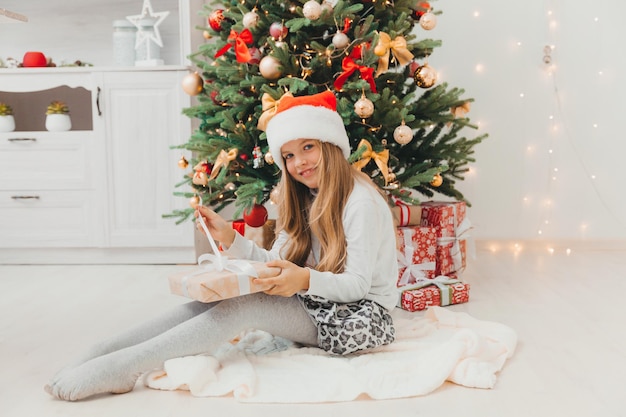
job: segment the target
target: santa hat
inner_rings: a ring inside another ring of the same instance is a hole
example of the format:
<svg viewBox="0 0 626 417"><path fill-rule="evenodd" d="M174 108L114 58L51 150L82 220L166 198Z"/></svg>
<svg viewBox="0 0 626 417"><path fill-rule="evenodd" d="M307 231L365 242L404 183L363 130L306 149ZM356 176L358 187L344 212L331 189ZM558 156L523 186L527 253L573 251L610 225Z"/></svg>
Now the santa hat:
<svg viewBox="0 0 626 417"><path fill-rule="evenodd" d="M334 144L340 148L347 160L351 152L349 140L341 117L336 110L336 97L330 90L312 95L295 97L288 95L284 95L278 104L275 114L267 124L266 134L270 152L279 168L284 170L281 152L282 145L292 140L299 139L313 139Z"/></svg>

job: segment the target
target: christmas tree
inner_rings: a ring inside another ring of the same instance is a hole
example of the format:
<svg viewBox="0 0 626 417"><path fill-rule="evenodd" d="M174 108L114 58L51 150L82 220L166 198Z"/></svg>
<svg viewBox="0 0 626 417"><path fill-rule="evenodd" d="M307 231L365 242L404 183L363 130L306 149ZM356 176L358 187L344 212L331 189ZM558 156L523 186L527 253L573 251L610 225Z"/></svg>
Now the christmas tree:
<svg viewBox="0 0 626 417"><path fill-rule="evenodd" d="M186 115L199 120L199 127L182 147L194 155L191 162L182 157L178 164L188 171L180 185L186 189L175 194L190 199L190 208L168 214L181 222L188 218L197 204L209 205L218 211L235 202L234 218L254 210L264 210L263 204L272 199L272 192L280 177L272 155L268 151L264 128L282 95L312 94L327 90L334 91L352 146L351 164L369 175L388 195L391 203L399 201L414 204L437 193L459 200L466 200L455 185L467 171L474 149L487 135L466 138L461 131L465 128L476 128L466 116L471 99L462 97L464 90L437 82L437 71L426 63L428 58L442 42L424 36L436 26L438 13L428 2L412 0L315 1L279 0L272 1L235 0L216 2L200 11L207 17L207 26L200 29L207 40L190 58L199 70L183 79L183 88L188 94L197 96L197 105L184 110Z"/></svg>

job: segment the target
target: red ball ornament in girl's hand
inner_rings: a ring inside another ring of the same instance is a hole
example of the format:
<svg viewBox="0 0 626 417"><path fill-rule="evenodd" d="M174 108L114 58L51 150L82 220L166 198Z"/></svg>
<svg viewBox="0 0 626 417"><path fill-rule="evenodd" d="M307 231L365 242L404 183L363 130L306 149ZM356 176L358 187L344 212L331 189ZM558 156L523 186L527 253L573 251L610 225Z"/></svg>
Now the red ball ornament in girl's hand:
<svg viewBox="0 0 626 417"><path fill-rule="evenodd" d="M246 224L251 227L259 227L263 226L266 222L268 218L268 211L264 206L259 204L255 204L250 210L244 210L243 219Z"/></svg>

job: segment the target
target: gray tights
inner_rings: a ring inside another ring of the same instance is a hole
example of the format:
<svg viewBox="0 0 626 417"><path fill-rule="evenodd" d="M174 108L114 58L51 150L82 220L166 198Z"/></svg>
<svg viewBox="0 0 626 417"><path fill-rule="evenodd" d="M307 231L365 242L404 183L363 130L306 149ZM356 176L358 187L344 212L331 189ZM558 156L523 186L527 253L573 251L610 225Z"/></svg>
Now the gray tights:
<svg viewBox="0 0 626 417"><path fill-rule="evenodd" d="M172 358L214 352L221 345L248 329L257 329L305 345L317 345L317 329L295 295L288 298L257 293L209 304L193 302L178 306L160 317L151 320L111 340L97 345L76 363L65 368L56 375L46 387L46 391L59 399L75 401L100 393L124 393L132 390L138 377L143 373L162 366L164 361Z"/></svg>

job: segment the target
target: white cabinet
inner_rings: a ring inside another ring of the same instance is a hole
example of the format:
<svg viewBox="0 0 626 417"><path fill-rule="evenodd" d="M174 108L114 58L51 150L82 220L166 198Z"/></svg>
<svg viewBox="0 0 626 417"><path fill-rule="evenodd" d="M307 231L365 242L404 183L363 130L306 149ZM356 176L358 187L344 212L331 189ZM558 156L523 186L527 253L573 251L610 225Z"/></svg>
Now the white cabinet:
<svg viewBox="0 0 626 417"><path fill-rule="evenodd" d="M0 263L15 262L39 263L138 262L164 263L194 261L192 224L179 225L161 216L185 204L184 200L173 196L174 186L182 177L176 163L182 153L170 147L186 142L190 134L190 121L181 111L189 105L189 98L180 87L180 80L188 71L181 67L160 67L151 69L126 69L59 68L2 70L0 77L0 102L9 102L14 108L16 127L14 132L0 133ZM73 128L66 132L47 132L44 127L45 107L53 100L63 100L69 105Z"/></svg>

